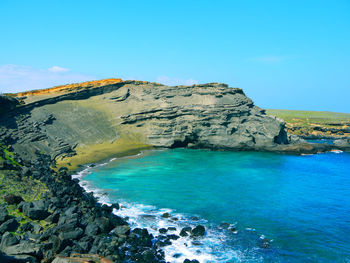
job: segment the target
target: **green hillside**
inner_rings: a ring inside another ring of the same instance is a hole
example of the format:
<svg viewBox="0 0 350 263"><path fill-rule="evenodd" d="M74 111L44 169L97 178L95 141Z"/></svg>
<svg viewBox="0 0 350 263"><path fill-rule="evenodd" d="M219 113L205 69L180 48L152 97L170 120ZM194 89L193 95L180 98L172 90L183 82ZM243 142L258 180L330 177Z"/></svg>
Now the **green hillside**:
<svg viewBox="0 0 350 263"><path fill-rule="evenodd" d="M341 113L325 111L311 111L291 110L287 110L270 109L266 110L267 114L275 116L284 120L287 124L286 123L287 128L290 133L306 137L350 137L350 113Z"/></svg>

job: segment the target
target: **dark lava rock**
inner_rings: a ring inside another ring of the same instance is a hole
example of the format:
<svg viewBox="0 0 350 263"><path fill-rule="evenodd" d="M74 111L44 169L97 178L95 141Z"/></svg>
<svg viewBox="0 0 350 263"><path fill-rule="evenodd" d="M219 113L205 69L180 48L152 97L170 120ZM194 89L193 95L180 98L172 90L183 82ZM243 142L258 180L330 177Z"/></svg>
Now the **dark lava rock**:
<svg viewBox="0 0 350 263"><path fill-rule="evenodd" d="M7 247L15 245L19 243L19 241L18 237L14 236L10 232L6 232L2 237L0 245L0 250L2 250Z"/></svg>
<svg viewBox="0 0 350 263"><path fill-rule="evenodd" d="M136 262L140 262L149 263L157 262L156 260L157 256L156 251L155 251L151 249L148 249L140 253L136 253L133 257L133 258Z"/></svg>
<svg viewBox="0 0 350 263"><path fill-rule="evenodd" d="M11 205L18 204L23 201L24 201L22 197L20 196L18 196L13 194L9 194L5 196L4 199L7 204Z"/></svg>
<svg viewBox="0 0 350 263"><path fill-rule="evenodd" d="M200 246L203 244L201 242L197 241L192 241L192 245L196 246Z"/></svg>
<svg viewBox="0 0 350 263"><path fill-rule="evenodd" d="M204 236L205 232L205 227L201 225L199 225L195 227L192 231L192 236L196 237L203 236Z"/></svg>
<svg viewBox="0 0 350 263"><path fill-rule="evenodd" d="M37 263L38 261L35 257L28 255L17 255L11 256L0 254L0 262L3 263Z"/></svg>
<svg viewBox="0 0 350 263"><path fill-rule="evenodd" d="M165 213L163 213L162 216L164 218L169 218L172 216L167 212Z"/></svg>
<svg viewBox="0 0 350 263"><path fill-rule="evenodd" d="M174 234L170 234L172 235L167 235L168 239L172 240L176 240L180 238L180 237Z"/></svg>
<svg viewBox="0 0 350 263"><path fill-rule="evenodd" d="M121 225L123 226L118 226L113 229L113 233L117 235L118 236L122 236L129 235L130 233L130 226L128 225Z"/></svg>
<svg viewBox="0 0 350 263"><path fill-rule="evenodd" d="M176 227L168 227L168 231L176 231Z"/></svg>
<svg viewBox="0 0 350 263"><path fill-rule="evenodd" d="M55 212L46 218L46 221L48 221L52 223L58 223L60 216L59 212L55 211L57 212Z"/></svg>
<svg viewBox="0 0 350 263"><path fill-rule="evenodd" d="M9 218L7 209L3 206L1 204L0 207L0 224L4 222Z"/></svg>
<svg viewBox="0 0 350 263"><path fill-rule="evenodd" d="M113 209L119 210L120 208L119 204L117 203L113 203L111 206L112 210Z"/></svg>
<svg viewBox="0 0 350 263"><path fill-rule="evenodd" d="M189 235L192 231L192 228L190 227L185 227L181 230L180 235L180 236L184 237Z"/></svg>
<svg viewBox="0 0 350 263"><path fill-rule="evenodd" d="M234 233L238 230L234 227L230 227L228 230Z"/></svg>
<svg viewBox="0 0 350 263"><path fill-rule="evenodd" d="M182 254L180 253L176 253L172 256L175 258L178 258L182 256Z"/></svg>
<svg viewBox="0 0 350 263"><path fill-rule="evenodd" d="M158 231L160 232L158 233L165 234L168 230L164 228L160 228Z"/></svg>
<svg viewBox="0 0 350 263"><path fill-rule="evenodd" d="M100 229L101 233L106 233L106 234L110 232L113 228L113 226L108 218L104 217L99 217L101 218L97 218L95 222L96 222L96 223Z"/></svg>
<svg viewBox="0 0 350 263"><path fill-rule="evenodd" d="M2 234L8 231L9 232L11 232L16 231L16 230L19 226L19 224L17 220L13 218L11 219L10 219L3 223L0 227L0 234Z"/></svg>
<svg viewBox="0 0 350 263"><path fill-rule="evenodd" d="M0 113L4 113L5 112L10 111L16 108L16 106L20 104L20 102L16 99L12 97L4 95L0 95Z"/></svg>
<svg viewBox="0 0 350 263"><path fill-rule="evenodd" d="M183 263L199 263L199 261L194 259L194 260L185 259Z"/></svg>
<svg viewBox="0 0 350 263"><path fill-rule="evenodd" d="M98 228L97 224L91 222L91 223L88 224L85 229L85 234L90 236L94 236L98 234L99 230L99 226Z"/></svg>
<svg viewBox="0 0 350 263"><path fill-rule="evenodd" d="M34 230L34 226L32 222L28 222L24 224L20 227L20 229L21 231L26 232L30 232Z"/></svg>
<svg viewBox="0 0 350 263"><path fill-rule="evenodd" d="M82 236L83 232L84 232L81 228L77 228L77 229L71 231L65 232L63 232L59 234L59 238L62 240L75 240Z"/></svg>
<svg viewBox="0 0 350 263"><path fill-rule="evenodd" d="M27 240L20 240L22 241L18 244L13 246L10 246L2 250L7 254L10 255L22 255L24 254L33 256L38 257L40 257L42 253L40 244L37 244Z"/></svg>
<svg viewBox="0 0 350 263"><path fill-rule="evenodd" d="M35 201L36 202L25 203L22 207L23 213L30 218L36 220L42 220L49 216L50 214L45 208L43 202Z"/></svg>
<svg viewBox="0 0 350 263"><path fill-rule="evenodd" d="M266 248L264 249L270 248L270 240L266 238L261 238L258 243L258 246L261 248Z"/></svg>

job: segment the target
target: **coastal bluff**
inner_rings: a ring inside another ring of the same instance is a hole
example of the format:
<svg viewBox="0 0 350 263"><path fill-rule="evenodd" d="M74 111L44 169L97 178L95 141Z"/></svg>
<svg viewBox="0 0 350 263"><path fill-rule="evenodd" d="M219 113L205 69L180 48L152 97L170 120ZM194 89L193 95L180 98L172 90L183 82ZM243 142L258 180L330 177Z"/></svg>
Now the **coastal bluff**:
<svg viewBox="0 0 350 263"><path fill-rule="evenodd" d="M0 138L6 145L11 145L16 152L25 158L29 158L37 152L48 154L55 160L77 164L90 162L109 157L116 153L128 152L155 147L165 147L172 148L181 147L232 150L282 151L291 146L295 151L295 144L299 139L286 133L284 121L266 114L264 110L254 105L253 101L246 96L241 88L230 88L227 84L213 83L185 86L170 86L142 81L123 81L119 78L60 86L49 89L7 95L21 102L0 116Z"/></svg>

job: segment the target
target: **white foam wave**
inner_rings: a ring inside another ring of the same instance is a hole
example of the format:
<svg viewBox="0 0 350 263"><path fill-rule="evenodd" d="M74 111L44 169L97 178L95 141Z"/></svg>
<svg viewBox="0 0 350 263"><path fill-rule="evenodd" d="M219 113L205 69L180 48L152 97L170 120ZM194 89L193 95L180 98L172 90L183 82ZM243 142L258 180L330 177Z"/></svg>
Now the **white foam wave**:
<svg viewBox="0 0 350 263"><path fill-rule="evenodd" d="M335 154L343 153L343 151L339 150L331 150L332 153L337 153Z"/></svg>

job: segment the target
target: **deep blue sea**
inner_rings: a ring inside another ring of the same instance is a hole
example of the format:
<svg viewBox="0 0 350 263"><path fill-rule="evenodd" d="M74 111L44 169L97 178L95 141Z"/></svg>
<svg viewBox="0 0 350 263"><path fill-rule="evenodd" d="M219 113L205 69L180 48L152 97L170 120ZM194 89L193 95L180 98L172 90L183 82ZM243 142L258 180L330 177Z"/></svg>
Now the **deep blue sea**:
<svg viewBox="0 0 350 263"><path fill-rule="evenodd" d="M184 258L196 258L203 262L339 262L346 263L350 262L350 153L332 153L298 156L269 153L213 151L201 150L175 149L147 151L138 156L118 159L83 171L80 175L84 186L99 193L103 200L119 202L124 206L117 214L129 217L129 222L135 226L149 227L151 233L156 233L158 228L172 226L177 227L176 234L184 226L193 226L200 223L206 225L207 233L205 238L193 241L189 238L181 238L165 250L168 262L183 262ZM219 228L221 222L230 223L237 231ZM175 219L164 219L160 215L165 212L170 212Z"/></svg>

